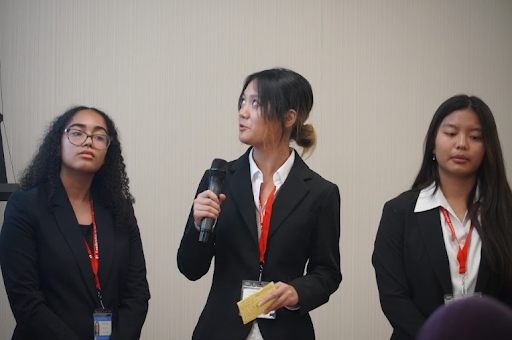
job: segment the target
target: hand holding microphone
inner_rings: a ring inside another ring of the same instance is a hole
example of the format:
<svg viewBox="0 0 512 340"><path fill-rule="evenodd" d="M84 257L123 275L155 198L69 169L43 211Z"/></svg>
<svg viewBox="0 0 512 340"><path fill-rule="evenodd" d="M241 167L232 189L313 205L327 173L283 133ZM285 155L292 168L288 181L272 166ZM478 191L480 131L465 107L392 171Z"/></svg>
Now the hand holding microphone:
<svg viewBox="0 0 512 340"><path fill-rule="evenodd" d="M199 194L194 201L193 214L196 225L200 225L200 229L199 242L208 242L209 236L211 234L215 221L218 217L220 212L220 205L226 196L220 193L223 182L226 174L227 166L227 161L220 159L214 159L209 174L209 186L207 190Z"/></svg>

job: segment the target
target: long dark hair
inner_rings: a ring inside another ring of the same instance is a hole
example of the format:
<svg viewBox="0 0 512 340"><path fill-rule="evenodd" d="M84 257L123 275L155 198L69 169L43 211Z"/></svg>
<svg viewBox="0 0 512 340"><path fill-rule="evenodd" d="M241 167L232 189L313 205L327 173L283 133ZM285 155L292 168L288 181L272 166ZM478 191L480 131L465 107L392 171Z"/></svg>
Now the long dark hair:
<svg viewBox="0 0 512 340"><path fill-rule="evenodd" d="M295 141L299 146L303 148L303 155L312 151L316 144L316 134L312 124L304 124L308 118L313 106L313 94L311 85L304 77L297 73L288 69L282 68L275 68L254 73L248 76L245 80L239 99L238 106L238 110L240 110L243 95L245 90L251 81L255 80L259 98L262 117L268 122L279 121L282 128L282 138L285 132L285 125L286 113L290 110L295 110L297 114L295 123L291 129L290 139Z"/></svg>
<svg viewBox="0 0 512 340"><path fill-rule="evenodd" d="M61 153L61 139L64 130L77 112L84 110L91 110L102 116L105 120L108 132L112 140L105 157L104 163L94 176L91 187L92 192L100 192L101 203L109 209L113 215L116 226L123 226L130 223L136 223L133 208L134 199L129 190L129 182L117 130L113 121L108 115L98 109L81 106L71 108L63 114L54 119L48 128L39 149L28 166L23 172L20 182L20 188L25 191L44 183L48 183L49 197L48 204L51 208L56 190L60 183L60 174L62 162Z"/></svg>
<svg viewBox="0 0 512 340"><path fill-rule="evenodd" d="M512 192L506 176L506 172L500 143L494 118L490 109L482 100L475 96L457 95L446 100L436 111L429 127L425 140L423 162L413 185L413 189L423 189L434 183L438 189L440 182L438 164L433 158L433 153L435 146L435 141L439 127L444 118L455 111L468 109L474 112L477 116L481 125L485 152L482 163L477 173L478 180L468 198L467 204L469 215L482 240L483 250L489 260L492 270L501 274L507 285L512 285ZM474 203L477 184L479 188L479 207ZM481 224L477 218L479 208Z"/></svg>

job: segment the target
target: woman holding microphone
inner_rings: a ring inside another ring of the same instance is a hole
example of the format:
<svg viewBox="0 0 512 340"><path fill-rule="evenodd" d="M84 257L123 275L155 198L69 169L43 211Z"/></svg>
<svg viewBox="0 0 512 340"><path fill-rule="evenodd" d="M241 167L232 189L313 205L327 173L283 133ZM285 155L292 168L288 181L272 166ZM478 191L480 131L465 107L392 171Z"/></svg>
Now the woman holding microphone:
<svg viewBox="0 0 512 340"><path fill-rule="evenodd" d="M341 280L339 252L340 210L339 192L336 185L324 179L308 167L289 143L293 140L307 152L315 146L315 132L311 124L305 124L313 105L313 96L310 84L303 76L286 69L271 69L252 74L246 78L239 100L239 140L249 146L247 152L236 160L228 163L226 176L219 197L208 189L208 172L201 180L179 249L177 258L180 271L191 280L197 280L208 272L212 258L215 258L213 281L208 299L193 334L193 339L266 339L314 339L314 331L309 312L328 301L329 297L338 287ZM265 312L266 316L244 325L237 306L243 286L247 282L276 282L274 290L260 301L260 306L275 298ZM205 218L217 219L214 231L207 243L198 242L200 222Z"/></svg>

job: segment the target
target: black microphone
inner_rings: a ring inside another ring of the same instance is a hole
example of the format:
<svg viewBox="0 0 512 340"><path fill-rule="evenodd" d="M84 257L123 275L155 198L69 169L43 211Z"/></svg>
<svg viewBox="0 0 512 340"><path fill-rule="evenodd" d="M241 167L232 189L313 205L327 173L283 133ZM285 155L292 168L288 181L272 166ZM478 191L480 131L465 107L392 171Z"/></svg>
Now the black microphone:
<svg viewBox="0 0 512 340"><path fill-rule="evenodd" d="M219 196L221 192L221 188L226 174L227 168L227 162L222 159L214 159L212 163L211 167L209 171L209 185L208 190L210 190ZM215 221L211 218L204 218L201 222L200 228L199 241L204 243L208 242L209 236L211 234L213 225Z"/></svg>

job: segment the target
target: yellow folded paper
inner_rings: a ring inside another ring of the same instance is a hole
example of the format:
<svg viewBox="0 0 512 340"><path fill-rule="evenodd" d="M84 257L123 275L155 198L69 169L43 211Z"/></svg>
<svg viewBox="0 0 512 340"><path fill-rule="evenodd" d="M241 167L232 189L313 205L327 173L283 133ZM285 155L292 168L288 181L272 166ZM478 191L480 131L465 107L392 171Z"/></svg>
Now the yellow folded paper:
<svg viewBox="0 0 512 340"><path fill-rule="evenodd" d="M273 303L275 299L273 299L261 306L258 306L258 303L267 295L272 292L275 288L274 284L275 283L271 282L251 295L245 298L237 303L242 317L243 323L246 324L257 318L261 314Z"/></svg>

